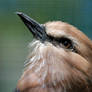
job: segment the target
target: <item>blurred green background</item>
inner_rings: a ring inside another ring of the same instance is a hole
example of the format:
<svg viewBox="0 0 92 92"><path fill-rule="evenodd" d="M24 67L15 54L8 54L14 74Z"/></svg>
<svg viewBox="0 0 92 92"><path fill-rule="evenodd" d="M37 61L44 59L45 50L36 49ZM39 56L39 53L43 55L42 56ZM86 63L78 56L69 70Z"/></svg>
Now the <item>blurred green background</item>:
<svg viewBox="0 0 92 92"><path fill-rule="evenodd" d="M29 43L32 39L32 35L31 34L15 13L16 11L20 11L25 13L32 17L34 19L41 23L45 23L46 21L59 20L64 21L76 26L77 27L81 30L87 35L90 37L88 38L92 38L92 0L0 0L0 92L13 92L13 91L16 86L18 80L22 72L24 66L24 62L28 53L28 49L27 47Z"/></svg>

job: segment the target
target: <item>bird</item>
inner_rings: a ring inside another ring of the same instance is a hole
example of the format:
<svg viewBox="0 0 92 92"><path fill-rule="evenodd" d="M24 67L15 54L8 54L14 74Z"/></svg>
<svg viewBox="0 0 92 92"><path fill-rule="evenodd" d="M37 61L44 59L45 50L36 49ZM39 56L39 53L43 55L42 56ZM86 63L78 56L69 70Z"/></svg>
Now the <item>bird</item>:
<svg viewBox="0 0 92 92"><path fill-rule="evenodd" d="M92 41L81 31L79 29L68 23L60 21L50 21L43 24L41 24L33 19L31 18L27 15L21 12L17 12L17 14L29 30L32 34L34 38L34 39L29 45L30 49L31 49L28 56L27 61L26 61L24 70L19 80L18 81L15 92L92 92Z"/></svg>

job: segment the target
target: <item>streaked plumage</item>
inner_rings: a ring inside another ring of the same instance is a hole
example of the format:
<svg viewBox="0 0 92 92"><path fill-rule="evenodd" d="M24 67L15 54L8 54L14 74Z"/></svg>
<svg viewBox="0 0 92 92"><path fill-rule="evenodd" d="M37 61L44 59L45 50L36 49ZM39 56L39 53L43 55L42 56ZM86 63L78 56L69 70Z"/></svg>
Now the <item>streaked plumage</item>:
<svg viewBox="0 0 92 92"><path fill-rule="evenodd" d="M18 92L92 92L92 41L84 34L79 30L73 26L69 24L59 21L48 22L42 25L39 24L35 21L30 18L26 15L18 12L17 14L19 15L25 24L29 29L31 31L35 38L30 44L30 48L32 49L25 65L25 69L21 77L18 82L17 86L16 91L18 90Z"/></svg>

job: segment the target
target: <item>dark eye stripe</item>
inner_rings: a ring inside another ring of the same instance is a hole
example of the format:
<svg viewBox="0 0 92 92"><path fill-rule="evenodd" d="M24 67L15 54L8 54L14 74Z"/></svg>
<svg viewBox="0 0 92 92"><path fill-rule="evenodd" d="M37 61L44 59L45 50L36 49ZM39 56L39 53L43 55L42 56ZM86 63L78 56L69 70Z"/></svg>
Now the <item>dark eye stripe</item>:
<svg viewBox="0 0 92 92"><path fill-rule="evenodd" d="M70 49L72 51L77 53L77 51L72 41L68 38L64 37L58 38L59 37L56 38L52 36L49 36L48 34L48 41L50 41L52 43L57 43L54 45L58 44L58 45L62 44L66 49Z"/></svg>

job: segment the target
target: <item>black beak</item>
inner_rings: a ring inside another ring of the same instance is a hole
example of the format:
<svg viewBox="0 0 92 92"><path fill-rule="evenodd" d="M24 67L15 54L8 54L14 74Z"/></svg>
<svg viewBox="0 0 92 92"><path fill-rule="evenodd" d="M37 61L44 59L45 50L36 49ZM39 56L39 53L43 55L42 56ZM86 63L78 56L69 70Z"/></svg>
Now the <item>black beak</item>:
<svg viewBox="0 0 92 92"><path fill-rule="evenodd" d="M17 12L17 14L22 20L27 27L36 39L38 39L42 41L45 41L47 37L45 30L45 26L44 26L41 24L40 24L25 14L20 12Z"/></svg>

